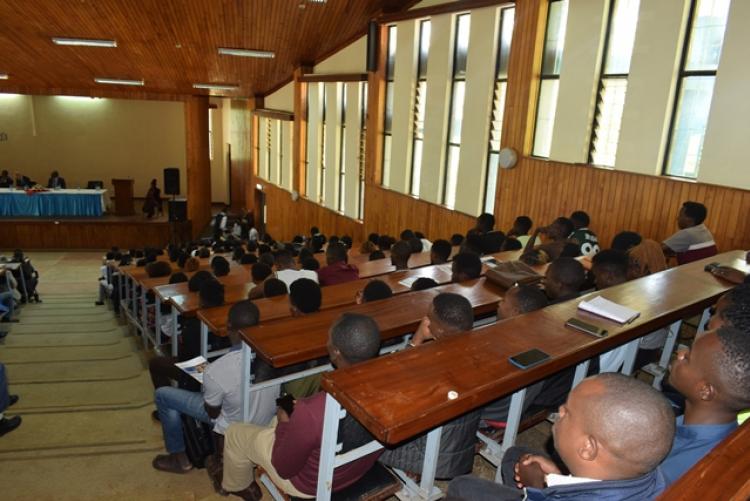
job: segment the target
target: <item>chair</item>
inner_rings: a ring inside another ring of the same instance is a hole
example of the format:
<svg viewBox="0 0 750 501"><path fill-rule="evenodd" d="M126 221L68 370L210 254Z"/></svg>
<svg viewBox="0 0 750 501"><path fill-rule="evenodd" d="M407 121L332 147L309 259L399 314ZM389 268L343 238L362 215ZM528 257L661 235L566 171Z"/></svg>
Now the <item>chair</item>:
<svg viewBox="0 0 750 501"><path fill-rule="evenodd" d="M676 257L679 265L685 264L716 255L718 252L717 246L712 241L707 245L703 246L701 245L691 246L686 252L677 253Z"/></svg>
<svg viewBox="0 0 750 501"><path fill-rule="evenodd" d="M87 185L87 189L103 189L104 185L103 181L88 181Z"/></svg>

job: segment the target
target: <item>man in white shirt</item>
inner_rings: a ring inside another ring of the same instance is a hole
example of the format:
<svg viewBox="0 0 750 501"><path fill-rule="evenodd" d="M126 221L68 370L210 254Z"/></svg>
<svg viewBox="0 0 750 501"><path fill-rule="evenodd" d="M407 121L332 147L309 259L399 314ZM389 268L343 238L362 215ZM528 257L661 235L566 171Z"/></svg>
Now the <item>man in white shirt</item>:
<svg viewBox="0 0 750 501"><path fill-rule="evenodd" d="M290 251L286 250L278 251L275 257L276 278L277 278L285 283L288 290L293 282L301 278L306 278L318 283L318 276L316 272L311 270L297 270L294 259Z"/></svg>
<svg viewBox="0 0 750 501"><path fill-rule="evenodd" d="M168 454L157 455L151 463L155 469L175 473L184 473L191 470L192 466L185 452L181 414L185 414L205 423L212 423L214 432L222 436L231 422L241 421L241 383L242 369L240 329L257 325L259 321L259 310L251 301L246 300L233 305L229 312L227 327L232 346L230 352L208 365L204 371L202 392L193 392L168 386L158 388L154 396ZM267 425L275 414L279 387L275 386L252 393L250 400L250 422L260 425Z"/></svg>

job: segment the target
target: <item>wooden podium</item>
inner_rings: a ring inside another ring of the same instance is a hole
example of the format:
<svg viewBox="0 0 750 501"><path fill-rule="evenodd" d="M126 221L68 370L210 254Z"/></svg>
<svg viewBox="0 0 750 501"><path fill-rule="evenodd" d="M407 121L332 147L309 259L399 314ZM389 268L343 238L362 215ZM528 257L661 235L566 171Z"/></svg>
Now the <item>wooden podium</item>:
<svg viewBox="0 0 750 501"><path fill-rule="evenodd" d="M114 192L115 208L114 213L118 216L130 216L135 215L133 196L134 192L133 186L135 181L131 179L112 179L112 183L114 187Z"/></svg>

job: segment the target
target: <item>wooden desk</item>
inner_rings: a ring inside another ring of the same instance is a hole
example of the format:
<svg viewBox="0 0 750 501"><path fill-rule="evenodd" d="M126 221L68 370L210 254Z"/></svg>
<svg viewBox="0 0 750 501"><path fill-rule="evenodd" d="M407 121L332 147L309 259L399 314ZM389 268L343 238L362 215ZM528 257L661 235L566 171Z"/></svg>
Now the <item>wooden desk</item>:
<svg viewBox="0 0 750 501"><path fill-rule="evenodd" d="M381 442L394 444L442 424L458 416L578 363L647 334L673 321L700 312L733 286L703 271L704 265L715 261L747 270L743 253L736 250L590 294L588 298L599 295L639 311L642 315L631 324L623 326L577 311L578 300L573 300L475 330L469 333L370 361L324 375L322 386ZM507 358L533 348L540 348L552 357L548 362L524 371L510 364ZM573 316L607 327L609 334L607 338L599 339L565 328L564 321ZM449 399L448 392L456 392L456 399Z"/></svg>
<svg viewBox="0 0 750 501"><path fill-rule="evenodd" d="M378 323L383 341L414 331L428 310L433 298L441 292L451 292L463 295L470 301L476 316L494 311L504 291L482 278L457 284L451 284L370 303L332 308L309 316L273 321L240 331L244 339L256 352L263 359L274 367L282 367L318 358L327 355L326 346L330 325L344 312L364 314L371 317Z"/></svg>
<svg viewBox="0 0 750 501"><path fill-rule="evenodd" d="M737 501L750 499L750 419L725 439L664 492L657 501L679 501L694 499L698 496L703 499L710 500L724 499Z"/></svg>

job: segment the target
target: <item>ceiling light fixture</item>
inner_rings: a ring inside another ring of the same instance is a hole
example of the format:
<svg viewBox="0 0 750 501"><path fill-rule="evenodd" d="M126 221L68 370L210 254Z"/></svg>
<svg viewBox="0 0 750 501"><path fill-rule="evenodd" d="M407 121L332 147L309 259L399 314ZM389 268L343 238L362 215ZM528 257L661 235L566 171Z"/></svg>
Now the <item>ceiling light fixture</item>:
<svg viewBox="0 0 750 501"><path fill-rule="evenodd" d="M136 86L144 86L144 80L129 80L125 79L103 78L95 78L94 81L99 84L121 85Z"/></svg>
<svg viewBox="0 0 750 501"><path fill-rule="evenodd" d="M1 73L0 74L0 80L7 80L9 78L8 75L9 74Z"/></svg>
<svg viewBox="0 0 750 501"><path fill-rule="evenodd" d="M237 90L239 87L238 85L224 84L215 84L199 83L197 84L193 84L193 88L198 89L220 90L227 91Z"/></svg>
<svg viewBox="0 0 750 501"><path fill-rule="evenodd" d="M310 3L324 4L328 1L326 0L307 0L309 4Z"/></svg>
<svg viewBox="0 0 750 501"><path fill-rule="evenodd" d="M274 52L268 51L247 49L229 48L220 47L218 51L220 55L228 55L244 57L265 58L274 58L275 56Z"/></svg>
<svg viewBox="0 0 750 501"><path fill-rule="evenodd" d="M71 38L53 37L52 40L56 45L79 46L102 47L108 47L110 48L117 47L117 42L113 40L81 39Z"/></svg>

